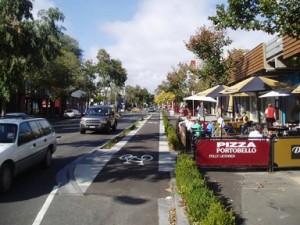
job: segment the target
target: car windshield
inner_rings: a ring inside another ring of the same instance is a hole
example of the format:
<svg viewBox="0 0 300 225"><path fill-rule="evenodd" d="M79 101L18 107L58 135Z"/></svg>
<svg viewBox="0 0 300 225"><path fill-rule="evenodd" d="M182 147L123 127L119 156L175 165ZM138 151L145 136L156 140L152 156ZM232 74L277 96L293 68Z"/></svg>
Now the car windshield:
<svg viewBox="0 0 300 225"><path fill-rule="evenodd" d="M87 113L89 115L107 115L109 113L109 109L107 108L90 108Z"/></svg>
<svg viewBox="0 0 300 225"><path fill-rule="evenodd" d="M17 132L17 125L15 124L0 124L0 143L14 143L15 141L16 136Z"/></svg>

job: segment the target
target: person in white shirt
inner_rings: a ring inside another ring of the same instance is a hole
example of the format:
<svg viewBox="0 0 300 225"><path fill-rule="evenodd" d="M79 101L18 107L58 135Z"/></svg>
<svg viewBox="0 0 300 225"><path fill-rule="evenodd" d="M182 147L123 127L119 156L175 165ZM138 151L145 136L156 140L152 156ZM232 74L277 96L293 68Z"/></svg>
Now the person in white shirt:
<svg viewBox="0 0 300 225"><path fill-rule="evenodd" d="M262 130L262 126L258 124L259 125L256 125L254 130L249 133L248 136L249 139L256 138L262 138L263 136L262 132L261 134Z"/></svg>
<svg viewBox="0 0 300 225"><path fill-rule="evenodd" d="M217 121L217 123L218 123L220 128L223 128L225 124L224 125L224 120L220 115Z"/></svg>
<svg viewBox="0 0 300 225"><path fill-rule="evenodd" d="M179 124L179 126L185 126L186 128L186 148L188 151L191 150L191 142L193 131L192 133L192 128L194 124L194 122L192 120L191 115L188 115L185 120L181 121Z"/></svg>
<svg viewBox="0 0 300 225"><path fill-rule="evenodd" d="M187 130L187 131L191 132L192 131L192 127L194 124L190 115L188 115L185 120L182 121L178 124L181 126L185 126Z"/></svg>
<svg viewBox="0 0 300 225"><path fill-rule="evenodd" d="M230 125L226 124L223 118L221 117L223 116L219 116L218 120L217 121L218 125L219 124L220 129L224 129L225 130L227 134L232 133L233 129L234 128Z"/></svg>

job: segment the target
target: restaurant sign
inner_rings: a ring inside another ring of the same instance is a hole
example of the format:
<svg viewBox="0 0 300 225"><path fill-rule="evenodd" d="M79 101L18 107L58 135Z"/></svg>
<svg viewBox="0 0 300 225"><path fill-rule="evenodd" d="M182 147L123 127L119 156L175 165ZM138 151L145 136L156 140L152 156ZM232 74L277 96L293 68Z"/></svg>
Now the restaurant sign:
<svg viewBox="0 0 300 225"><path fill-rule="evenodd" d="M252 140L244 139L246 140L228 139L221 139L223 140L215 139L202 139L197 142L196 149L196 161L199 166L269 166L269 148L270 144L268 140Z"/></svg>

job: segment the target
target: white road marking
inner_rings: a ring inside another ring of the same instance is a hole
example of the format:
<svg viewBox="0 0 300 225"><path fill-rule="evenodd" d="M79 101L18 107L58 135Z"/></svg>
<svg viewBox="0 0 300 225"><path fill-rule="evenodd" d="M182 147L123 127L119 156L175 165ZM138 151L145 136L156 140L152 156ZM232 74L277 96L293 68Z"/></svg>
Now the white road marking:
<svg viewBox="0 0 300 225"><path fill-rule="evenodd" d="M42 207L39 212L35 219L35 220L32 225L40 225L40 224L50 205L58 189L57 185L56 187L55 185L52 191L51 191Z"/></svg>
<svg viewBox="0 0 300 225"><path fill-rule="evenodd" d="M98 163L98 167L95 170L95 164L91 165L85 164L76 164L74 172L75 177L78 178L78 185L82 191L84 193L90 185L96 176L104 166L108 162L112 155L121 149L138 131L147 121L151 116L142 121L139 125L137 129L132 131L122 140L116 144L113 148L109 150L109 154L106 154L107 159L103 159L103 154L102 156L101 163L99 163L99 157L94 158L93 160ZM159 148L159 171L172 171L174 164L176 155L170 153L168 148L168 144L166 140L166 136L164 134L164 127L162 123L162 118L160 118L160 125ZM32 225L40 225L54 197L58 191L59 186L55 186L48 196L45 202L36 217ZM165 218L169 218L165 215L169 213L160 208L169 208L170 200L172 199L159 199L159 212L160 216L159 220L159 224L165 224ZM97 152L101 151L98 147ZM90 174L88 178L86 174ZM84 181L80 179L84 177ZM78 159L74 161L80 161ZM92 152L96 151L94 149Z"/></svg>
<svg viewBox="0 0 300 225"><path fill-rule="evenodd" d="M159 134L160 132L159 139L159 163L158 161L159 167L159 171L164 172L173 171L175 163L175 158L177 157L177 153L175 152L172 154L169 149L167 138L165 134L165 130L163 122L162 113L160 116L160 121Z"/></svg>

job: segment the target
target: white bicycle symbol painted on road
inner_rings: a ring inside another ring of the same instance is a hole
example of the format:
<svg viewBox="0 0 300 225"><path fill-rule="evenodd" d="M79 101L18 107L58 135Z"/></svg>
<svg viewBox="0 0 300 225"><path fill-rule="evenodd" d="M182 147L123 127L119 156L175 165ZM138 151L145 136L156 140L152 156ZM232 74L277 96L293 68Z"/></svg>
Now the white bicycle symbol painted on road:
<svg viewBox="0 0 300 225"><path fill-rule="evenodd" d="M126 160L126 161L122 163L125 164L131 164L133 162L138 164L139 165L144 165L144 161L150 161L154 158L150 155L144 155L139 158L140 157L134 156L131 154L126 154L121 156L118 158L121 160Z"/></svg>

